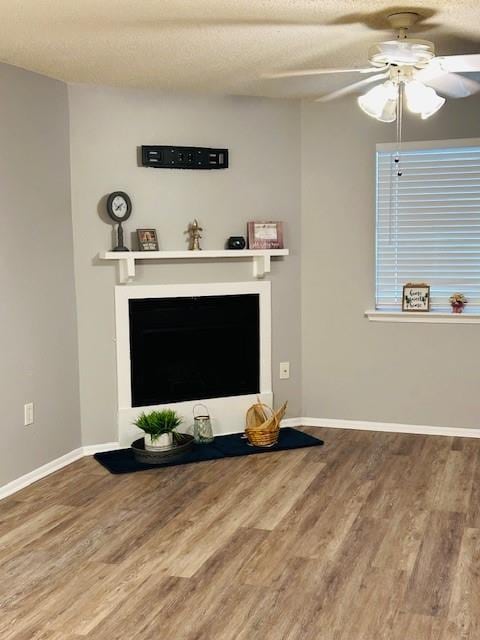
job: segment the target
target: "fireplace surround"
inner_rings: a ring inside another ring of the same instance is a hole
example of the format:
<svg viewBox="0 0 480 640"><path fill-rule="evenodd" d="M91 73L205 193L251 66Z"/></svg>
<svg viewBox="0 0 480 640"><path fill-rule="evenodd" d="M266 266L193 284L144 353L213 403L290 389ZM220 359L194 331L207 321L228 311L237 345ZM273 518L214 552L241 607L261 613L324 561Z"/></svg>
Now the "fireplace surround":
<svg viewBox="0 0 480 640"><path fill-rule="evenodd" d="M118 414L119 442L127 446L140 434L132 422L141 411L167 407L175 408L185 419L182 429L188 431L191 424L193 406L200 401L208 405L215 434L231 433L243 429L246 409L260 397L263 402L272 404L271 375L271 307L270 282L251 282L165 285L117 286L115 292Z"/></svg>

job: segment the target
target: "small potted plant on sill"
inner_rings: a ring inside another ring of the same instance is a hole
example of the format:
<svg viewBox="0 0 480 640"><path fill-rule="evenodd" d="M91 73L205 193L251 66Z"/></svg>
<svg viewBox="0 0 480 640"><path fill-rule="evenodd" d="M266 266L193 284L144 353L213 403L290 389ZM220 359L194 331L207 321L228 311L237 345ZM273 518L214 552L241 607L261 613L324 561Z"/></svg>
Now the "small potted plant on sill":
<svg viewBox="0 0 480 640"><path fill-rule="evenodd" d="M166 409L162 410L154 410L148 413L143 412L133 423L145 433L144 441L146 450L153 451L172 446L174 439L174 433L176 429L182 422L182 418L173 409Z"/></svg>
<svg viewBox="0 0 480 640"><path fill-rule="evenodd" d="M452 313L462 313L466 304L468 302L465 296L461 293L455 293L450 296L449 300L452 308Z"/></svg>

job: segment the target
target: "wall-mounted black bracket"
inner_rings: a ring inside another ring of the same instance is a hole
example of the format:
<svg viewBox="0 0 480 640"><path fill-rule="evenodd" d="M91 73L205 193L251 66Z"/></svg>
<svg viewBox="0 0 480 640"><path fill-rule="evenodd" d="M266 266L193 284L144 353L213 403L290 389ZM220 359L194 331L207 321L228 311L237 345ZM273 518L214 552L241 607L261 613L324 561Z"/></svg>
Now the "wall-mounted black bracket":
<svg viewBox="0 0 480 640"><path fill-rule="evenodd" d="M223 169L228 168L228 149L220 149L197 147L171 146L157 146L145 145L141 147L141 158L142 166L158 168L185 169Z"/></svg>

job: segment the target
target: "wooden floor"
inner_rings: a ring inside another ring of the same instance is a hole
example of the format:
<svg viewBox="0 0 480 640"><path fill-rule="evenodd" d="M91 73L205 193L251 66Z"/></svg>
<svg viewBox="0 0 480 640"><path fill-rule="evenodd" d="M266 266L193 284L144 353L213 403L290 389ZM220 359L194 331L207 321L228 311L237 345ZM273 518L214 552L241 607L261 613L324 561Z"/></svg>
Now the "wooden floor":
<svg viewBox="0 0 480 640"><path fill-rule="evenodd" d="M324 447L230 459L113 477L91 458L84 459L0 502L0 639L5 640L226 640L479 640L480 632L480 440L320 429L309 430L327 441Z"/></svg>

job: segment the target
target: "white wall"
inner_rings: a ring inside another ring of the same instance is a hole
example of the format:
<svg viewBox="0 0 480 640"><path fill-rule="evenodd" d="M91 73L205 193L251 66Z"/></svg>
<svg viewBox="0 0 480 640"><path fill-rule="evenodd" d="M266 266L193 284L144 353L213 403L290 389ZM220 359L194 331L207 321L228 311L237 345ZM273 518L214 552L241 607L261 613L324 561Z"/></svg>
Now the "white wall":
<svg viewBox="0 0 480 640"><path fill-rule="evenodd" d="M117 440L113 293L116 280L115 265L98 263L95 257L98 252L110 248L112 243L111 227L104 216L104 196L113 190L126 190L133 199L133 214L127 225L127 240L136 228L157 227L161 249L186 249L184 232L189 221L197 216L204 228L202 245L205 249L222 248L229 235L245 235L247 221L254 219L280 219L286 224L286 242L291 251L290 257L272 264L273 338L273 365L274 391L278 402L289 399L290 416L301 414L300 314L300 111L298 103L254 98L171 95L150 91L71 86L69 90L72 176L72 197L79 334L83 444ZM154 170L137 166L137 147L143 144L167 144L226 147L230 148L230 169L219 171ZM136 283L160 283L242 281L252 279L251 264L240 261L233 263L149 264L139 267ZM279 361L291 361L291 378L285 382L278 379Z"/></svg>
<svg viewBox="0 0 480 640"><path fill-rule="evenodd" d="M378 123L362 113L352 97L328 104L303 103L302 112L302 330L303 352L303 416L479 428L480 404L478 400L480 349L480 327L476 325L390 324L368 322L363 312L374 307L375 174L375 146L377 142L394 141L396 126ZM405 123L405 138L411 140L462 138L480 136L480 96L459 100L449 100L440 112L426 122L410 116Z"/></svg>
<svg viewBox="0 0 480 640"><path fill-rule="evenodd" d="M2 411L0 461L0 486L80 446L80 433L74 280L70 193L69 141L67 92L65 84L10 66L0 64L0 210L2 234L2 250L0 254L0 323L0 382ZM23 427L23 407L26 402L35 402L35 422L33 426Z"/></svg>

